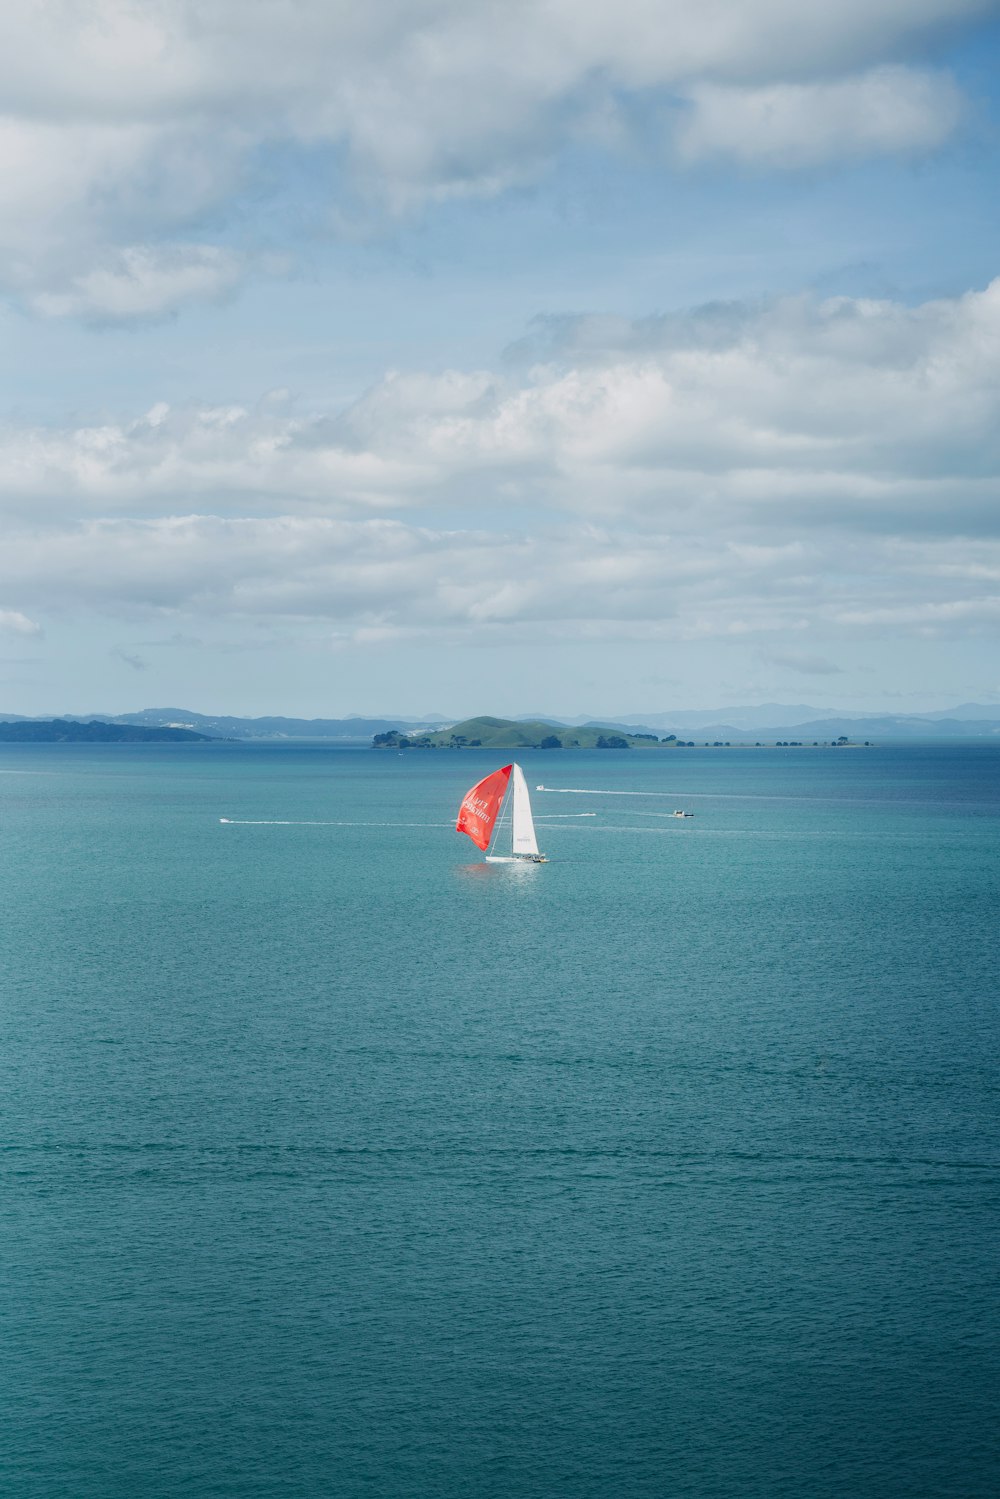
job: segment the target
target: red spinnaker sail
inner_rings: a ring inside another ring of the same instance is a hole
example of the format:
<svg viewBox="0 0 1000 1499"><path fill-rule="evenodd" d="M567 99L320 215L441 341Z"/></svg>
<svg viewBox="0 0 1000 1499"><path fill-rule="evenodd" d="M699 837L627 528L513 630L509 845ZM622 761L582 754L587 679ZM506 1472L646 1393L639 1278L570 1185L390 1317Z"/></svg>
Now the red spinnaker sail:
<svg viewBox="0 0 1000 1499"><path fill-rule="evenodd" d="M456 825L457 831L466 833L481 850L487 849L501 804L512 772L512 765L507 765L484 778L467 792L461 804Z"/></svg>

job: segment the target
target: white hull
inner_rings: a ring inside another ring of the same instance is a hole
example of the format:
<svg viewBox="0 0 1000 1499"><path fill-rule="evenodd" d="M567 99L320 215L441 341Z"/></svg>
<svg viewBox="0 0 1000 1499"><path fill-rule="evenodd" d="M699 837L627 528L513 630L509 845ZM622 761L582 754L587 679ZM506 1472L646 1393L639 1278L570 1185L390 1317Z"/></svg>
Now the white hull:
<svg viewBox="0 0 1000 1499"><path fill-rule="evenodd" d="M485 855L485 862L521 864L528 863L540 863L547 862L546 857L540 855L513 855L509 856Z"/></svg>

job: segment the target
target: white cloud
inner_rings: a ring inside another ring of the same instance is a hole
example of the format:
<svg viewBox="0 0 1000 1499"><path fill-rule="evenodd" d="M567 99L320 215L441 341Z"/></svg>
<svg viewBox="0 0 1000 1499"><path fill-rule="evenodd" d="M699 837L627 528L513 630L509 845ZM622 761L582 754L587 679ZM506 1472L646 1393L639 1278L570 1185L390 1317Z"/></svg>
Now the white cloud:
<svg viewBox="0 0 1000 1499"><path fill-rule="evenodd" d="M842 673L842 668L822 656L805 652L787 651L778 651L762 652L762 659L771 664L786 668L801 674L812 676L834 675Z"/></svg>
<svg viewBox="0 0 1000 1499"><path fill-rule="evenodd" d="M42 634L41 627L35 622L22 613L16 610L0 609L0 630L26 637L36 637Z"/></svg>
<svg viewBox="0 0 1000 1499"><path fill-rule="evenodd" d="M848 0L838 5L806 6L795 0L623 0L507 0L388 0L363 7L351 0L299 0L247 6L232 0L9 0L0 13L0 284L58 314L150 316L189 296L213 295L190 265L206 214L223 215L259 184L253 164L261 148L324 148L370 205L393 214L448 197L496 194L537 174L566 143L627 135L629 114L618 103L692 102L678 145L689 161L720 153L777 167L931 146L947 135L957 116L956 94L946 78L907 67L906 58L935 32L994 9L993 0ZM152 256L161 239L188 256L189 275L130 265L128 257ZM332 212L347 209L342 172L330 165L316 189Z"/></svg>
<svg viewBox="0 0 1000 1499"><path fill-rule="evenodd" d="M1000 618L1000 595L980 589L972 599L953 579L930 584L917 559L906 565L882 537L860 548L849 535L767 547L742 545L729 536L599 530L569 526L538 531L449 531L391 521L345 521L284 516L261 519L180 516L162 519L89 522L41 534L13 533L0 565L0 582L9 596L21 589L54 615L91 611L119 618L157 616L299 623L368 645L399 637L485 643L593 639L685 641L740 636L799 638L803 648L770 650L768 659L812 675L836 670L806 644L813 632L877 634L889 627L917 633L973 633L995 628ZM1000 543L985 550L1000 565Z"/></svg>
<svg viewBox="0 0 1000 1499"><path fill-rule="evenodd" d="M112 652L113 656L120 660L134 671L142 672L148 669L148 664L144 659L135 654L129 653L120 648Z"/></svg>
<svg viewBox="0 0 1000 1499"><path fill-rule="evenodd" d="M127 315L132 303L143 317L172 297L151 284L187 270L191 294L203 297L205 272L214 256L216 278L224 262L231 281L235 257L217 247L179 242L156 249L145 241L175 236L237 189L247 139L222 123L206 136L204 123L139 118L122 120L44 118L44 100L28 118L5 113L0 100L0 284L52 314L102 312L106 303L111 316ZM140 283L146 283L145 295L135 293ZM201 278L191 276L200 260Z"/></svg>
<svg viewBox="0 0 1000 1499"><path fill-rule="evenodd" d="M133 245L115 253L108 264L94 266L85 273L72 277L62 291L39 291L30 299L35 309L48 316L77 315L92 321L115 321L162 316L193 300L217 300L235 287L243 275L243 257L210 245L183 245L160 249Z"/></svg>
<svg viewBox="0 0 1000 1499"><path fill-rule="evenodd" d="M1000 622L1000 597L990 595L971 598L912 603L844 610L839 617L843 623L866 626L905 626L916 627L920 633L938 633L951 626L996 627Z"/></svg>
<svg viewBox="0 0 1000 1499"><path fill-rule="evenodd" d="M811 167L828 162L879 154L928 150L938 146L953 132L960 114L960 96L950 78L895 66L831 82L782 83L746 88L704 83L690 92L690 112L677 136L679 158L689 164L713 157L730 157L746 165L785 168Z"/></svg>

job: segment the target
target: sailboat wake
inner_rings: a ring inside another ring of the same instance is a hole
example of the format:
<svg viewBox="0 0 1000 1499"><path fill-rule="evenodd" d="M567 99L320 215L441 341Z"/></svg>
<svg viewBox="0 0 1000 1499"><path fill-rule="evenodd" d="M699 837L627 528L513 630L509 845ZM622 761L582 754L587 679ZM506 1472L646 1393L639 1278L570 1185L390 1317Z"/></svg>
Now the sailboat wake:
<svg viewBox="0 0 1000 1499"><path fill-rule="evenodd" d="M234 826L297 827L353 827L450 828L451 823L428 823L385 821L298 820L284 819L236 819L220 817L218 823Z"/></svg>
<svg viewBox="0 0 1000 1499"><path fill-rule="evenodd" d="M537 785L535 791L558 794L566 794L635 797L668 797L674 799L682 794L674 791L617 790L590 788L557 788L549 786ZM696 795L709 795L709 793L693 793L687 790L684 795L690 797Z"/></svg>

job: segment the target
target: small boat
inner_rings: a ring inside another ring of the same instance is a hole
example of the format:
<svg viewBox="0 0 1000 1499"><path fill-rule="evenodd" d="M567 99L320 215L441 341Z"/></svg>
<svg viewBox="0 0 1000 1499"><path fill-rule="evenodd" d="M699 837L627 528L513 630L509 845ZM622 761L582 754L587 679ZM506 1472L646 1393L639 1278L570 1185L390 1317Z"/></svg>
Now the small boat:
<svg viewBox="0 0 1000 1499"><path fill-rule="evenodd" d="M690 812L682 810L674 810L672 814L674 818L689 818L694 816L694 814Z"/></svg>
<svg viewBox="0 0 1000 1499"><path fill-rule="evenodd" d="M462 800L455 829L469 836L478 848L486 852L486 861L496 863L548 862L538 849L527 786L522 769L518 764L512 763L490 774L471 788ZM497 852L501 845L505 847L508 826L510 834L510 854Z"/></svg>

